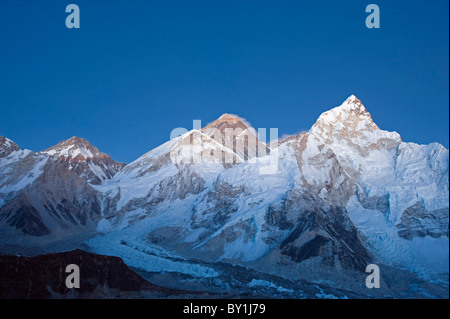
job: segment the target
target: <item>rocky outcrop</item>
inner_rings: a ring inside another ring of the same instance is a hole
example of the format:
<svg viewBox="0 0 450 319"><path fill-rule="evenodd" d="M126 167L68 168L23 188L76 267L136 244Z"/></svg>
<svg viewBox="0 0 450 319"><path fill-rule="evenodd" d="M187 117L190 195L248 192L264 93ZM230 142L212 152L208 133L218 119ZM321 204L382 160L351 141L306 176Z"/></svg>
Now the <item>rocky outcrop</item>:
<svg viewBox="0 0 450 319"><path fill-rule="evenodd" d="M0 158L5 157L16 151L20 151L20 147L16 144L10 140L5 137L1 136L0 137Z"/></svg>
<svg viewBox="0 0 450 319"><path fill-rule="evenodd" d="M361 191L357 193L359 201L364 208L372 210L377 210L383 213L384 214L388 214L390 205L389 202L389 197L388 195L378 196L377 195L369 196L362 191Z"/></svg>
<svg viewBox="0 0 450 319"><path fill-rule="evenodd" d="M398 229L398 235L403 238L408 239L412 239L415 237L422 237L429 236L434 238L438 238L444 236L449 237L449 209L445 208L436 210L428 211L421 202L416 202L415 204L405 209L401 216L401 221L396 226Z"/></svg>
<svg viewBox="0 0 450 319"><path fill-rule="evenodd" d="M295 262L300 263L312 258L319 258L318 264L323 268L353 270L364 272L367 265L371 263L371 258L359 238L356 229L346 214L345 208L340 207L336 207L323 211L307 211L301 217L296 227L285 240L281 243L280 248L282 254L288 257Z"/></svg>

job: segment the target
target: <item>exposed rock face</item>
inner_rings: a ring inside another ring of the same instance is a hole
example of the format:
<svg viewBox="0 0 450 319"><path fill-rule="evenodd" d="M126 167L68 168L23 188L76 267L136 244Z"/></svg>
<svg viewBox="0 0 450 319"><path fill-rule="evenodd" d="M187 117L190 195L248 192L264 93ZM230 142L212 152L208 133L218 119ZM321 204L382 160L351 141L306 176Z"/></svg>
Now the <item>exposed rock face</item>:
<svg viewBox="0 0 450 319"><path fill-rule="evenodd" d="M0 158L5 157L16 151L20 151L20 147L16 144L10 140L5 137L1 136L0 137Z"/></svg>
<svg viewBox="0 0 450 319"><path fill-rule="evenodd" d="M81 250L76 250L67 252L30 257L4 255L0 257L0 299L19 299L78 298L153 297L159 298L178 294L182 292L159 287L150 283L128 268L120 258L89 253ZM68 289L65 283L71 272L66 273L66 267L71 264L76 264L80 270L80 288Z"/></svg>
<svg viewBox="0 0 450 319"><path fill-rule="evenodd" d="M102 180L112 177L124 164L116 162L83 139L75 137L60 143L56 146L43 152L37 153L27 150L21 150L16 144L5 138L1 138L2 144L1 150L4 156L0 158L0 229L3 233L0 239L0 243L11 245L17 244L17 236L23 235L41 238L35 244L60 240L72 235L92 232L101 216L100 194L90 185L98 183Z"/></svg>
<svg viewBox="0 0 450 319"><path fill-rule="evenodd" d="M389 195L379 196L374 195L369 197L363 192L358 192L357 194L360 202L363 207L370 210L378 210L384 214L388 214L389 210Z"/></svg>
<svg viewBox="0 0 450 319"><path fill-rule="evenodd" d="M299 221L296 227L284 241L280 245L281 253L287 256L294 261L299 263L312 258L320 258L319 264L330 267L328 268L354 270L364 272L366 267L372 260L357 235L357 231L348 217L344 208L340 207L336 207L325 211L305 212Z"/></svg>
<svg viewBox="0 0 450 319"><path fill-rule="evenodd" d="M15 198L13 203L8 204L0 210L0 221L9 226L13 226L24 234L34 236L41 236L50 234L51 230L44 224L39 212L30 202L26 195L22 194Z"/></svg>
<svg viewBox="0 0 450 319"><path fill-rule="evenodd" d="M43 172L34 182L23 189L20 194L0 209L0 223L12 226L27 235L40 236L52 234L58 238L73 232L85 232L84 226L90 226L91 229L95 228L95 223L100 219L101 211L97 193L85 180L66 168L63 164L50 161L44 167Z"/></svg>
<svg viewBox="0 0 450 319"><path fill-rule="evenodd" d="M81 177L85 178L90 184L101 184L102 182L111 178L127 164L113 161L110 156L101 152L95 147L90 144L87 140L77 137L73 137L64 141L63 141L52 147L41 152L48 154L56 158L60 162L65 164L67 168L73 171Z"/></svg>
<svg viewBox="0 0 450 319"><path fill-rule="evenodd" d="M415 237L421 237L430 236L434 238L438 238L444 236L448 237L449 233L449 209L445 208L431 211L428 211L421 202L416 202L415 204L405 209L401 216L401 222L397 226L399 236L407 239L411 239Z"/></svg>
<svg viewBox="0 0 450 319"><path fill-rule="evenodd" d="M7 203L16 196L28 185L34 182L38 176L42 173L44 167L48 160L48 156L40 155L28 150L19 150L9 154L8 156L0 157L0 207Z"/></svg>

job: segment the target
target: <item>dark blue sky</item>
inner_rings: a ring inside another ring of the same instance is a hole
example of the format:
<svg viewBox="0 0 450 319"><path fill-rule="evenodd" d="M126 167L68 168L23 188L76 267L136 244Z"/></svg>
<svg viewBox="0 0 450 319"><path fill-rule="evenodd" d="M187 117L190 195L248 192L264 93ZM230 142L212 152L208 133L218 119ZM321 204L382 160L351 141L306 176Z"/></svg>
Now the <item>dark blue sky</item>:
<svg viewBox="0 0 450 319"><path fill-rule="evenodd" d="M176 127L192 128L192 119L201 119L204 125L226 112L237 114L245 118L255 127L278 127L280 134L293 134L310 128L321 113L341 103L352 93L359 97L381 129L399 132L404 141L422 143L439 142L449 148L449 21L447 0L435 1L258 1L242 0L126 1L72 0L45 1L1 0L0 5L0 134L12 139L22 147L39 151L75 135L85 138L118 161L130 162L146 152L168 140L171 130ZM67 29L65 7L71 3L79 4L81 14L81 29ZM381 14L381 29L367 29L365 7L371 3L379 4Z"/></svg>

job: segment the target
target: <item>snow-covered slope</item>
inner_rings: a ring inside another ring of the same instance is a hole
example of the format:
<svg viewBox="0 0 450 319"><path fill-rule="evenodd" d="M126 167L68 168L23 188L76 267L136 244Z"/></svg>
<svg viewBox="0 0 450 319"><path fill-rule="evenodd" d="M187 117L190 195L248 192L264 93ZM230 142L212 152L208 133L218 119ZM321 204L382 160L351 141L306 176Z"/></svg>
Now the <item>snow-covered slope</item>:
<svg viewBox="0 0 450 319"><path fill-rule="evenodd" d="M43 168L48 160L48 156L37 154L29 150L21 150L19 146L10 140L4 137L0 137L0 208L17 195L20 191L33 182L42 174Z"/></svg>
<svg viewBox="0 0 450 319"><path fill-rule="evenodd" d="M197 130L193 130L168 142L145 154L135 161L126 166L108 182L95 188L104 194L104 212L106 216L115 215L115 223L126 215L132 214L134 219L141 214L146 216L162 202L171 205L192 195L197 195L212 184L219 173L234 165L223 163L222 159L226 156L233 157L242 164L243 159L238 155L225 147L207 135Z"/></svg>
<svg viewBox="0 0 450 319"><path fill-rule="evenodd" d="M299 275L326 269L364 271L367 264L375 261L414 271L428 278L442 278L441 274L448 274L448 150L437 143L425 146L402 142L398 133L383 131L374 122L362 103L354 96L350 96L342 105L322 114L310 130L286 141L270 154L252 161L246 161L223 141L220 147L204 136L212 126L224 132L228 125L232 129L239 123L238 118L225 115L199 132L194 130L148 153L126 167L109 182L95 188L104 194L103 201L105 216L99 223L98 230L115 237L125 228L132 232L135 244L159 244L185 255L210 261L219 260L257 264L272 264L275 270L278 263L294 266ZM204 151L217 155L211 163L193 162L194 154ZM222 158L224 151L241 159L236 165L219 164ZM180 148L182 144L192 146L184 156L190 159L179 163L170 155L183 153ZM261 174L261 169L272 161L277 163L277 174Z"/></svg>

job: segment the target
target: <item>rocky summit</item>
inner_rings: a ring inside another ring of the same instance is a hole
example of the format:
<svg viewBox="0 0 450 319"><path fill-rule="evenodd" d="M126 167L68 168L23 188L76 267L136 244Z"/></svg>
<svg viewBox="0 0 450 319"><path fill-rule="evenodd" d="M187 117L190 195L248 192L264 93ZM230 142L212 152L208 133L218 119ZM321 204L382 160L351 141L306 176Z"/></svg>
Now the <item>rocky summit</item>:
<svg viewBox="0 0 450 319"><path fill-rule="evenodd" d="M100 151L86 140L78 137L73 137L65 141L63 141L52 147L41 152L52 156L57 161L65 164L67 168L76 172L80 176L84 178L91 184L100 184L104 181L109 179L113 176L125 166L125 163L120 163L112 160L110 156Z"/></svg>

